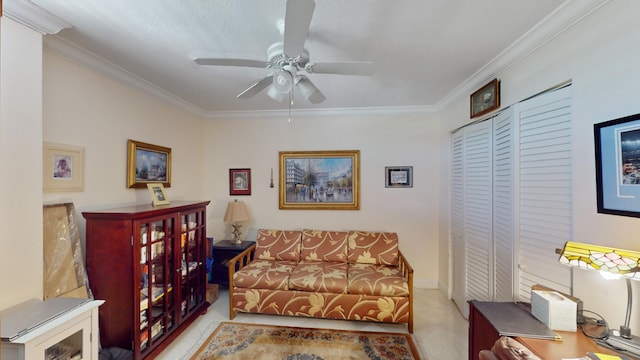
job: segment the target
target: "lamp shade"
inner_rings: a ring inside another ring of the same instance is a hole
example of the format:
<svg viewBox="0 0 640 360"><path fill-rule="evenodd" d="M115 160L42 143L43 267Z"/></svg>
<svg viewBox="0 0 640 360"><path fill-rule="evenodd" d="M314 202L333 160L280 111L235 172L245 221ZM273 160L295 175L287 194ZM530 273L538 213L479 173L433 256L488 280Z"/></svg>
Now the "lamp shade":
<svg viewBox="0 0 640 360"><path fill-rule="evenodd" d="M559 262L563 264L589 270L598 270L619 275L636 280L640 280L640 252L600 246L590 244L573 242L567 242L563 249L556 250L560 255Z"/></svg>
<svg viewBox="0 0 640 360"><path fill-rule="evenodd" d="M244 202L235 200L236 201L229 202L225 213L224 220L225 223L233 223L248 220L249 218L248 212Z"/></svg>

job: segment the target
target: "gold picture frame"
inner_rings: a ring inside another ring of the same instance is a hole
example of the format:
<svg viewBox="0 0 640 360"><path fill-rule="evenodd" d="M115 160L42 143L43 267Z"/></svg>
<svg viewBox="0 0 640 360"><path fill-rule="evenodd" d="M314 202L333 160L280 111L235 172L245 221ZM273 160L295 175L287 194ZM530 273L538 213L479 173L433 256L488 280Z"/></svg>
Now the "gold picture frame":
<svg viewBox="0 0 640 360"><path fill-rule="evenodd" d="M279 151L279 209L307 210L359 210L360 206L360 171L359 150L344 150L340 151Z"/></svg>
<svg viewBox="0 0 640 360"><path fill-rule="evenodd" d="M129 139L127 147L128 148L127 175L127 188L143 188L150 183L155 184L159 183L166 187L171 187L171 148L146 143Z"/></svg>
<svg viewBox="0 0 640 360"><path fill-rule="evenodd" d="M82 147L47 142L43 142L43 192L70 191L83 191L84 187L84 148Z"/></svg>
<svg viewBox="0 0 640 360"><path fill-rule="evenodd" d="M493 79L470 96L470 117L472 118L480 116L488 113L499 108L500 106L500 83L498 79Z"/></svg>
<svg viewBox="0 0 640 360"><path fill-rule="evenodd" d="M150 193L152 198L152 202L153 206L164 205L169 204L170 202L165 190L164 186L160 183L147 183L146 185Z"/></svg>

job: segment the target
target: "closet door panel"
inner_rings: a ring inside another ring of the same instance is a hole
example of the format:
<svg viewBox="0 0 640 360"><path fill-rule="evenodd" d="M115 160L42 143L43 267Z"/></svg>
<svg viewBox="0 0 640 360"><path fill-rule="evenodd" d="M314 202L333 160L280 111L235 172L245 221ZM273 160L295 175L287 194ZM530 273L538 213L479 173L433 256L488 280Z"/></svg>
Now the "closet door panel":
<svg viewBox="0 0 640 360"><path fill-rule="evenodd" d="M554 249L563 247L564 243L572 239L572 129L571 90L569 86L561 89L541 95L516 105L515 112L519 126L519 228L518 247L520 275L519 299L523 301L530 301L530 286L539 283L549 286L560 291L570 292L570 278L568 268L559 264Z"/></svg>
<svg viewBox="0 0 640 360"><path fill-rule="evenodd" d="M493 275L492 214L492 121L484 121L464 129L464 192L465 196L464 213L464 229L466 249L466 299L493 300Z"/></svg>
<svg viewBox="0 0 640 360"><path fill-rule="evenodd" d="M514 241L514 172L514 135L513 112L509 109L498 114L493 120L493 247L495 268L494 285L494 301L512 301L514 297Z"/></svg>
<svg viewBox="0 0 640 360"><path fill-rule="evenodd" d="M466 294L466 261L464 237L464 180L465 176L464 171L464 131L462 129L452 135L452 146L451 199L451 251L452 271L451 275L452 279L452 298L464 316L468 318L468 308Z"/></svg>

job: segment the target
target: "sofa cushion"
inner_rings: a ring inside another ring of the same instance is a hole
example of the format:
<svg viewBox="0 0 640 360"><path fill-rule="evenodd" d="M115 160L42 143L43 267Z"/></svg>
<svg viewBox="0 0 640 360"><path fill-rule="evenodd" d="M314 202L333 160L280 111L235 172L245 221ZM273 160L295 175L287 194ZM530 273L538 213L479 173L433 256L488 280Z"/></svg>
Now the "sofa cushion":
<svg viewBox="0 0 640 360"><path fill-rule="evenodd" d="M301 261L291 275L289 282L289 289L314 292L341 293L346 293L347 287L347 263L309 261Z"/></svg>
<svg viewBox="0 0 640 360"><path fill-rule="evenodd" d="M389 232L373 232L351 231L348 235L348 263L354 263L392 265L394 266L398 264L398 238L397 233Z"/></svg>
<svg viewBox="0 0 640 360"><path fill-rule="evenodd" d="M348 232L313 230L304 230L302 236L300 256L300 260L311 261L342 262L347 263L347 238Z"/></svg>
<svg viewBox="0 0 640 360"><path fill-rule="evenodd" d="M254 255L255 259L269 260L298 261L300 260L300 243L302 232L300 231L285 231L279 230L259 229L256 240L256 249Z"/></svg>
<svg viewBox="0 0 640 360"><path fill-rule="evenodd" d="M289 277L296 267L297 263L288 261L279 261L255 260L233 274L233 283L234 287L243 288L281 290L288 290Z"/></svg>
<svg viewBox="0 0 640 360"><path fill-rule="evenodd" d="M409 296L409 290L408 283L396 266L365 264L348 264L348 294L358 294L382 296Z"/></svg>

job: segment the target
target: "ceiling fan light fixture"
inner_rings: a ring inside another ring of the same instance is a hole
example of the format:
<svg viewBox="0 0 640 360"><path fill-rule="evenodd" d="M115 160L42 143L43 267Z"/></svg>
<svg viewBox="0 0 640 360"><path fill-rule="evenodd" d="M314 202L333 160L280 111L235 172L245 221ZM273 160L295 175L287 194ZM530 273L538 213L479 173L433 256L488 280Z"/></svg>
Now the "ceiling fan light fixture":
<svg viewBox="0 0 640 360"><path fill-rule="evenodd" d="M275 101L278 102L283 102L285 98L286 93L281 92L274 86L270 86L267 92L267 95Z"/></svg>
<svg viewBox="0 0 640 360"><path fill-rule="evenodd" d="M322 103L326 98L308 78L304 76L301 76L296 79L296 86L301 95L306 99L313 104Z"/></svg>
<svg viewBox="0 0 640 360"><path fill-rule="evenodd" d="M292 89L293 81L293 77L291 73L285 70L281 70L274 74L272 88L274 88L278 91L282 93L288 93Z"/></svg>

